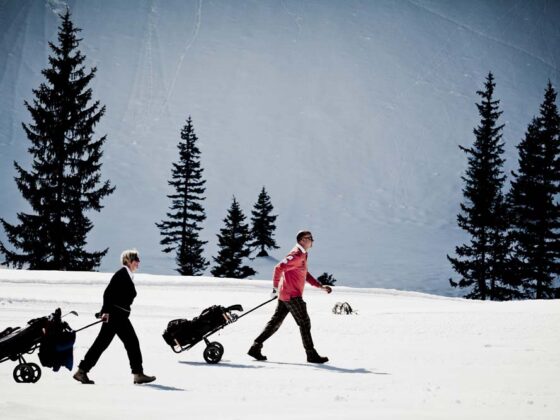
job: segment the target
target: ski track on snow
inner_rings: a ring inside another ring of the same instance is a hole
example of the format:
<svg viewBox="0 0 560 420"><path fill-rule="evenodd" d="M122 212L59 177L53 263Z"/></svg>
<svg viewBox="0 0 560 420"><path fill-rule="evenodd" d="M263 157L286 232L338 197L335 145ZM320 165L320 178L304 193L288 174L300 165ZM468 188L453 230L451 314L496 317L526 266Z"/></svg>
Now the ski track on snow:
<svg viewBox="0 0 560 420"><path fill-rule="evenodd" d="M197 5L195 16L195 23L192 31L192 35L190 39L186 44L182 52L176 67L175 72L167 92L163 106L167 106L171 97L174 92L175 86L181 69L187 53L190 49L198 37L200 29L202 18L202 4L203 0L198 0ZM160 116L163 112L163 108L160 114Z"/></svg>
<svg viewBox="0 0 560 420"><path fill-rule="evenodd" d="M543 58L532 53L518 46L492 36L473 28L468 25L455 20L428 7L411 0L406 0L411 4L425 11L460 27L482 37L507 47L511 48L524 54L542 63L556 72L560 71L554 64L549 62Z"/></svg>

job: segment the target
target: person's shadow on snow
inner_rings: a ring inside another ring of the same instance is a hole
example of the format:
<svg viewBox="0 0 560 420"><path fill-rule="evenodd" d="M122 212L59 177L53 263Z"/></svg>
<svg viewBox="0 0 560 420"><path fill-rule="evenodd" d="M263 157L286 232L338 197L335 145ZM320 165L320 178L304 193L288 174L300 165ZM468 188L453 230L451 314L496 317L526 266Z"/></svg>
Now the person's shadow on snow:
<svg viewBox="0 0 560 420"><path fill-rule="evenodd" d="M158 390L167 391L185 391L185 389L168 386L158 384L150 383L148 384L143 384L140 386L144 387L153 388Z"/></svg>
<svg viewBox="0 0 560 420"><path fill-rule="evenodd" d="M259 369L264 368L268 365L283 365L300 366L328 370L341 373L358 374L390 375L389 373L372 371L364 368L351 369L329 365L323 364L295 363L283 362L261 361L253 362L257 364L238 364L228 363L228 361L223 361L217 364L210 364L203 362L179 361L179 363L194 366L211 366L227 368L250 369Z"/></svg>
<svg viewBox="0 0 560 420"><path fill-rule="evenodd" d="M321 364L298 363L278 362L266 361L265 364L289 365L296 366L300 366L328 370L337 372L341 373L360 374L390 375L389 373L383 372L376 372L363 368L351 369L334 366L333 365Z"/></svg>
<svg viewBox="0 0 560 420"><path fill-rule="evenodd" d="M258 366L247 364L236 364L230 363L226 360L216 364L209 364L205 362L178 361L179 363L193 366L209 366L229 368L248 369L259 369L265 366Z"/></svg>

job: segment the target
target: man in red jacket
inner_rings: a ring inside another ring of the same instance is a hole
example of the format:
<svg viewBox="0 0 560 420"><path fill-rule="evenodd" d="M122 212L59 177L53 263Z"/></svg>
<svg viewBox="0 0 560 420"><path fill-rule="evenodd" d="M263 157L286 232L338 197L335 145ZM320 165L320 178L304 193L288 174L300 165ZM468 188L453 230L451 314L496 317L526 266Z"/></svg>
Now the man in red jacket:
<svg viewBox="0 0 560 420"><path fill-rule="evenodd" d="M307 262L308 250L313 246L313 237L310 231L300 231L297 235L297 244L287 256L274 269L272 297L278 296L278 305L272 317L262 332L255 340L248 354L258 360L268 360L261 352L264 342L278 330L288 313L291 313L300 329L302 340L307 356L307 361L311 363L324 363L328 361L327 357L320 356L315 349L311 335L311 325L309 316L307 312L306 305L302 298L305 282L331 293L332 289L328 286L324 286L313 277L307 270Z"/></svg>

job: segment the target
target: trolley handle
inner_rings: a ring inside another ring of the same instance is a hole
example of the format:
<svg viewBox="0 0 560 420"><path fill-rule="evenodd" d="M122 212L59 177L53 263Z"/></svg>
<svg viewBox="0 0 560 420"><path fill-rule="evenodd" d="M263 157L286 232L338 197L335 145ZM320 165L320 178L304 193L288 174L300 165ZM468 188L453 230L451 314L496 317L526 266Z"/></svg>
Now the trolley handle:
<svg viewBox="0 0 560 420"><path fill-rule="evenodd" d="M277 297L274 297L262 303L257 306L246 312L242 315L238 316L237 320L245 316L259 308L275 300L277 300Z"/></svg>
<svg viewBox="0 0 560 420"><path fill-rule="evenodd" d="M96 321L83 327L76 330L74 330L74 332L78 332L83 330L100 323L104 321L102 319L97 321Z"/></svg>

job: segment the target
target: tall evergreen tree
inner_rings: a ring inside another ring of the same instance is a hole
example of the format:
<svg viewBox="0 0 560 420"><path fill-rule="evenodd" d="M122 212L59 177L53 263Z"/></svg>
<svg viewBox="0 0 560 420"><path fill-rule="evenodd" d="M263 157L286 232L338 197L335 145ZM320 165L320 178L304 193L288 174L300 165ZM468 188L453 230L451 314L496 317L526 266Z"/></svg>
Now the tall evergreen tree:
<svg viewBox="0 0 560 420"><path fill-rule="evenodd" d="M5 256L4 265L34 269L71 270L92 270L98 267L101 259L109 250L90 252L85 250L87 233L92 229L92 223L84 213L88 210L101 211L101 199L115 191L108 180L100 184L102 148L107 136L94 140L94 128L106 111L97 100L91 104L92 91L88 86L96 72L95 66L87 73L83 65L85 58L78 48L81 39L76 38L80 30L73 25L68 9L61 19L58 35L58 45L48 42L53 54L49 58L50 66L41 72L47 80L33 91L35 98L31 104L24 102L33 120L32 124L22 124L26 134L32 145L28 150L33 157L32 169L27 171L14 161L17 174L15 181L24 198L28 201L32 209L30 213L18 213L19 224L13 225L0 218L9 241L18 251L10 250L0 242L0 250Z"/></svg>
<svg viewBox="0 0 560 420"><path fill-rule="evenodd" d="M472 148L460 147L468 156L468 169L462 178L465 183L463 191L465 202L460 204L462 212L458 215L458 225L471 236L470 243L456 247L457 258L447 256L454 269L461 277L459 283L449 279L452 287L471 288L466 297L476 299L507 299L506 293L515 294L515 287L507 283L508 277L503 275L508 263L506 259L509 254L507 230L507 215L503 201L502 189L505 179L502 168L504 161L501 157L503 153L502 131L503 125L496 124L501 113L499 109L499 101L493 98L495 85L493 74L488 74L484 91L476 91L482 100L477 106L481 119L479 126L474 129L475 141Z"/></svg>
<svg viewBox="0 0 560 420"><path fill-rule="evenodd" d="M200 151L196 144L198 139L194 131L190 115L181 132L181 141L178 145L179 153L179 162L173 163L172 180L167 183L176 190L173 194L167 196L172 202L166 220L156 224L160 230L163 238L160 242L164 247L163 251L167 253L172 251L176 252L177 271L182 275L194 276L202 274L209 264L203 256L203 247L206 242L199 239L200 223L207 219L201 203L204 199L203 195L205 191L205 181L202 177L203 170L200 163Z"/></svg>
<svg viewBox="0 0 560 420"><path fill-rule="evenodd" d="M495 224L489 228L489 259L492 263L489 268L489 287L490 299L495 300L509 300L522 298L523 294L520 289L521 285L517 272L517 267L515 259L512 255L513 246L512 237L510 230L511 222L511 216L506 199L500 191L492 211L495 218Z"/></svg>
<svg viewBox="0 0 560 420"><path fill-rule="evenodd" d="M560 207L557 202L560 191L560 121L558 109L555 103L556 93L549 80L546 90L544 100L540 108L540 115L534 119L528 127L524 140L519 144L519 168L518 173L513 172L513 180L509 199L512 210L513 236L515 243L515 256L520 280L527 298L543 299L556 297L558 290L553 283L560 273Z"/></svg>
<svg viewBox="0 0 560 420"><path fill-rule="evenodd" d="M276 228L275 223L277 216L272 214L273 207L269 196L263 186L253 210L251 220L252 224L251 233L252 241L250 246L254 249L260 249L258 257L268 256L266 249L279 249L273 237Z"/></svg>
<svg viewBox="0 0 560 420"><path fill-rule="evenodd" d="M251 252L250 248L248 244L250 238L248 225L244 222L246 218L241 209L237 200L233 196L233 202L224 221L225 227L220 230L220 234L217 235L219 240L218 244L220 248L218 256L213 258L216 265L211 271L212 275L216 277L243 278L256 274L252 268L243 264L243 259L249 257Z"/></svg>

